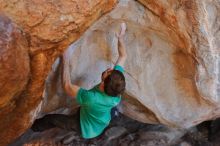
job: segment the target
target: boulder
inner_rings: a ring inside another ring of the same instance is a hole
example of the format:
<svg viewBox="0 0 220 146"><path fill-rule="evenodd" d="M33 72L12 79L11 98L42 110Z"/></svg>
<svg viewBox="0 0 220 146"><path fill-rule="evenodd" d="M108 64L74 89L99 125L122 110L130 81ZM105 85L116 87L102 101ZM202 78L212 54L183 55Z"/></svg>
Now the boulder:
<svg viewBox="0 0 220 146"><path fill-rule="evenodd" d="M171 0L120 0L117 6L109 13L91 25L95 20L106 12L112 9L116 4L117 0L103 1L99 0L91 1L81 0L65 1L29 0L25 1L5 0L0 0L0 10L15 23L25 34L24 42L27 41L27 47L21 47L29 50L26 59L21 57L21 61L29 62L29 67L25 65L18 69L22 69L22 73L16 74L16 84L13 84L11 89L3 89L5 93L10 95L0 98L0 105L1 111L0 132L0 144L5 145L17 137L27 129L35 119L50 112L67 113L77 107L76 101L71 101L64 92L61 86L60 76L61 72L59 59L56 58L68 47L68 58L70 61L71 76L72 82L84 88L89 89L100 82L101 78L101 74L107 67L113 67L118 56L117 49L117 39L115 34L119 31L121 22L125 22L128 28L126 32L125 43L128 54L128 58L125 67L125 75L127 84L125 93L121 104L119 108L121 112L136 120L146 123L156 124L160 123L168 126L183 129L191 127L204 121L220 117L220 72L220 46L219 41L220 35L219 31L220 19L219 15L220 5L218 1L202 0L183 0L179 1ZM90 26L91 26L83 35L82 33ZM8 71L0 72L3 74ZM73 42L72 46L68 46Z"/></svg>
<svg viewBox="0 0 220 146"><path fill-rule="evenodd" d="M193 1L140 1L140 3L132 0L126 1L121 0L115 9L94 23L85 33L81 38L71 45L68 49L70 64L72 82L84 88L89 89L101 81L101 73L109 67L113 67L118 56L117 49L117 43L116 33L119 31L121 22L125 22L128 28L126 32L125 43L128 54L128 58L125 67L125 75L127 84L126 91L120 108L121 112L132 118L142 122L156 124L160 123L171 127L182 128L188 128L207 120L213 119L220 116L219 103L219 76L219 44L217 40L219 39L219 22L218 17L219 3L206 1L201 2ZM59 99L64 99L65 95L60 91L56 90L52 96L44 96L51 101L44 105L44 109ZM73 107L72 104L67 104L60 102L51 109L57 109L61 107ZM51 74L55 74L59 63L58 59ZM47 88L44 93L51 93L52 89ZM55 84L48 80L48 86Z"/></svg>
<svg viewBox="0 0 220 146"><path fill-rule="evenodd" d="M0 145L6 145L24 132L28 128L29 128L41 109L41 104L43 92L45 85L45 81L55 59L73 42L80 37L83 32L98 18L113 8L116 4L118 0L110 0L106 1L98 0L89 1L85 0L69 0L65 1L59 0L54 1L42 0L25 0L20 1L8 0L0 0L0 11L6 18L0 18L0 28L1 32L0 36L1 50L0 83L1 88L0 99ZM21 29L14 28L14 23ZM13 25L9 20L10 18L13 22ZM24 32L25 37L20 31Z"/></svg>
<svg viewBox="0 0 220 146"><path fill-rule="evenodd" d="M10 19L3 15L1 15L0 18L0 72L1 76L0 77L0 108L2 109L10 105L11 109L5 109L5 111L0 110L0 114L4 114L7 110L12 110L16 107L15 102L16 99L23 90L27 84L29 77L30 71L30 67L29 65L30 61L29 57L28 50L29 49L27 39L26 39L24 34L19 27L14 24Z"/></svg>

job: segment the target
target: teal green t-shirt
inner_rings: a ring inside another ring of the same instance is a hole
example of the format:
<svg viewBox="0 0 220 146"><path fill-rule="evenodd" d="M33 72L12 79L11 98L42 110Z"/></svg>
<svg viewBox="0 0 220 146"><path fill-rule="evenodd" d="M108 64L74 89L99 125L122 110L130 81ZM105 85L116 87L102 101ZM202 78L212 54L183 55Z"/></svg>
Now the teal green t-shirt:
<svg viewBox="0 0 220 146"><path fill-rule="evenodd" d="M117 105L118 105L121 100L121 97L115 97L109 96L103 92L99 90L99 85L98 85L93 88L89 90L88 90L81 88L79 90L76 97L77 101L80 105L80 122L82 137L85 138L93 138L101 134L103 131L108 125L111 119L111 109ZM121 66L117 65L113 68L116 70L120 70L118 71L124 72L124 70Z"/></svg>

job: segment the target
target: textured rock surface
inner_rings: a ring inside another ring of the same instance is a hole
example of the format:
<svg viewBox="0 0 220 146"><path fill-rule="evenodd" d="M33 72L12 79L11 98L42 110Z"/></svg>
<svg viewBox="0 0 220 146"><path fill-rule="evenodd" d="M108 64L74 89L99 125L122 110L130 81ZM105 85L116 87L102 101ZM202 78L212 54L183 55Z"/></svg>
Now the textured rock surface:
<svg viewBox="0 0 220 146"><path fill-rule="evenodd" d="M138 0L142 3L155 15L160 17L160 19L168 28L178 35L184 44L182 47L180 41L176 46L179 50L173 55L176 76L175 81L179 87L181 94L183 93L184 97L180 99L179 95L177 100L173 100L179 104L180 110L170 110L176 112L177 118L182 118L183 122L185 118L191 120L182 123L182 127L188 127L208 119L212 119L220 116L219 106L220 98L220 48L219 40L220 38L220 30L219 32L220 21L219 17L220 5L219 1L211 1L207 0L199 1L191 1L187 0L183 1L152 1Z"/></svg>
<svg viewBox="0 0 220 146"><path fill-rule="evenodd" d="M59 0L54 1L42 0L23 0L19 1L9 0L0 0L0 12L1 12L8 17L5 21L1 16L0 23L0 28L1 32L0 36L1 50L0 83L1 88L0 99L0 145L5 145L23 133L31 124L36 117L37 113L40 109L45 80L56 57L74 41L98 18L105 13L112 9L117 2L116 0L107 0L109 1L97 0L90 1L84 0L69 0L65 1ZM25 39L21 36L19 31L14 28L12 24L8 24L9 18L18 25L26 35Z"/></svg>
<svg viewBox="0 0 220 146"><path fill-rule="evenodd" d="M72 81L85 88L90 88L100 81L101 72L107 68L113 65L117 58L117 52L116 48L117 44L115 34L119 29L119 24L123 21L127 23L128 29L126 33L125 41L128 53L128 60L126 66L127 91L124 97L120 110L127 115L142 122L153 123L160 123L174 127L187 128L209 119L215 118L220 116L219 102L220 83L219 70L220 66L219 51L220 46L219 41L220 35L219 31L220 19L219 15L220 5L217 0L144 0L135 1L131 0L121 0L119 5L109 14L105 16L94 24L82 37L69 48L69 59L71 59L71 66ZM15 109L6 116L1 116L0 131L0 143L3 143L2 137L6 137L6 143L20 134L25 130L36 117L63 107L76 107L74 101L70 102L64 94L60 85L59 60L56 61L50 74L47 79L46 88L43 95L44 82L52 64L55 59L72 41L76 40L85 29L99 16L111 8L117 2L113 1L94 1L90 3L86 1L60 1L32 0L28 1L0 0L0 10L17 23L27 34L27 39L29 44L30 64L30 79L27 86L19 97ZM15 97L7 97L11 100ZM43 101L42 107L39 102ZM6 105L5 109L10 107Z"/></svg>
<svg viewBox="0 0 220 146"><path fill-rule="evenodd" d="M85 146L104 146L102 145L109 146L169 146L220 146L219 137L220 132L219 129L219 119L212 122L211 126L214 131L211 133L208 132L210 129L208 122L204 122L195 127L185 130L172 129L162 125L154 125L142 123L131 119L123 115L120 115L112 121L110 125L101 136L90 140L80 138L79 134L74 131L70 132L60 129L55 128L44 132L39 133L33 133L30 129L25 133L18 139L14 143L8 146L18 146L22 145L29 146L44 145L57 146L61 146L65 143L70 145Z"/></svg>
<svg viewBox="0 0 220 146"><path fill-rule="evenodd" d="M127 117L123 115L121 115L116 118L112 120L110 125L103 133L103 134L95 138L89 140L87 139L80 138L80 135L74 131L70 132L66 131L62 129L55 128L39 133L41 132L34 133L30 130L29 130L13 143L8 146L16 146L25 145L32 146L39 145L62 146L66 144L70 145L85 146L92 146L90 145L97 146L139 146L143 145L150 146L166 146L171 145L177 142L179 143L180 138L184 135L185 131L174 129L168 128L162 125L154 125L142 123ZM177 135L179 136L177 139Z"/></svg>
<svg viewBox="0 0 220 146"><path fill-rule="evenodd" d="M7 106L14 107L15 103L10 101L15 101L15 99L22 91L25 87L29 78L29 64L28 45L27 41L24 35L20 29L14 24L7 17L2 15L1 17L0 15L0 75L1 73L0 80L0 109L2 109ZM7 111L0 111L0 113L7 112L8 112L6 108L5 110ZM9 105L6 104L11 104Z"/></svg>
<svg viewBox="0 0 220 146"><path fill-rule="evenodd" d="M72 81L88 89L100 82L100 74L108 67L112 67L117 58L117 41L115 34L119 29L120 22L125 21L128 27L125 40L128 53L128 60L125 66L125 74L127 81L127 90L121 107L121 111L132 118L143 122L152 123L161 123L173 127L188 128L206 120L218 117L220 116L219 101L219 93L216 88L219 87L219 49L219 43L215 40L219 40L219 19L217 11L219 11L219 3L215 1L206 1L201 2L193 1L140 1L143 5L132 0L128 1L123 1L109 14L103 17L94 24L82 37L69 48L69 57L71 61L71 66ZM56 102L63 98L62 90L55 92L51 88L54 83L48 80L48 87L46 93L53 93L45 95L45 111L51 111L47 107L53 103L57 103L50 107L52 110L69 105L62 102ZM59 75L54 73L58 64L58 60L54 67L54 71L51 76ZM211 5L216 12L212 12ZM211 17L215 22L211 23ZM209 35L213 35L212 40ZM60 89L59 84L56 88Z"/></svg>

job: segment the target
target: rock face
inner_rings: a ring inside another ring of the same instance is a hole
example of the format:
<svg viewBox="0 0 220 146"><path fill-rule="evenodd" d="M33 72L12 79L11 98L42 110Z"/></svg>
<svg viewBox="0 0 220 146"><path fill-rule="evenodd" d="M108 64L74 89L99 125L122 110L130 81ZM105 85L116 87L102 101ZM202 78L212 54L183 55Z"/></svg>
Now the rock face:
<svg viewBox="0 0 220 146"><path fill-rule="evenodd" d="M29 66L28 44L26 39L24 35L20 29L14 24L11 21L11 20L4 16L0 16L0 49L1 47L0 54L0 75L1 73L0 80L0 98L1 96L0 104L0 108L2 109L7 106L11 107L15 106L15 103L10 101L15 101L15 99L22 91L25 87L29 78L30 67ZM7 111L1 111L1 115L4 112L9 112ZM11 105L6 105L9 104Z"/></svg>
<svg viewBox="0 0 220 146"><path fill-rule="evenodd" d="M219 3L207 1L200 2L194 1L140 1L140 3L131 0L126 2L122 0L115 9L92 25L84 35L67 50L69 55L72 78L73 82L83 87L88 89L100 82L101 73L108 67L112 67L117 58L117 40L115 35L119 30L119 26L122 21L126 23L128 27L125 40L128 55L128 59L125 68L125 74L127 82L127 89L120 107L121 112L137 120L148 123L161 123L173 127L184 128L188 128L206 120L213 119L220 116L219 101L219 73L219 45L217 40L220 38L218 29L219 25L218 15L219 7ZM65 97L61 90L53 90L54 80L59 75L57 68L59 60L54 65L54 70L49 77L46 90L44 106L42 111L47 112L64 107L72 106L67 100L60 102ZM59 82L55 88L61 89ZM54 105L48 108L53 102Z"/></svg>
<svg viewBox="0 0 220 146"><path fill-rule="evenodd" d="M218 12L220 11L220 3L216 1L210 1L206 0L200 1L191 1L187 0L183 1L161 1L163 0L153 1L139 0L147 9L151 11L153 15L158 16L163 24L167 27L169 36L174 42L175 51L170 58L172 57L173 67L175 75L173 78L175 87L177 92L174 94L170 92L169 99L162 95L171 91L171 82L164 83L170 86L163 91L161 90L155 94L156 96L160 95L165 101L164 103L160 101L158 104L160 108L159 112L163 115L163 119L176 125L179 127L189 127L199 123L208 119L213 119L220 116L219 106L220 98L220 46L219 42L220 36L219 25L220 27L220 21ZM177 38L181 41L175 40ZM167 105L163 106L165 102Z"/></svg>
<svg viewBox="0 0 220 146"><path fill-rule="evenodd" d="M117 2L116 0L107 0L109 1L97 0L90 1L84 0L69 0L65 1L59 0L54 1L42 0L27 0L23 1L5 0L0 0L0 11L4 17L0 16L0 45L1 49L0 80L0 131L0 145L6 145L25 131L30 126L40 110L40 104L43 92L45 80L55 59L75 40L98 18L113 8ZM11 19L20 29L18 29L9 19ZM25 33L25 37L20 30L21 29Z"/></svg>
<svg viewBox="0 0 220 146"><path fill-rule="evenodd" d="M125 73L127 84L127 89L120 107L121 112L129 116L142 122L151 123L161 123L173 127L184 128L188 128L206 120L215 118L220 116L219 100L220 90L220 68L220 46L219 42L220 34L219 28L220 24L220 18L219 16L220 6L219 2L215 1L205 0L201 1L197 0L141 0L137 1L129 0L120 0L120 2L112 12L104 16L88 29L84 35L77 41L68 48L69 54L72 82L89 89L100 82L100 74L108 67L112 67L117 58L117 40L114 34L119 31L119 25L122 21L126 23L128 27L125 40L128 55L128 59L125 68ZM23 48L28 48L30 71L27 68L22 70L31 76L28 81L28 76L18 85L12 87L17 90L10 89L8 97L0 97L1 108L0 115L1 120L0 123L0 144L4 145L22 133L31 124L34 119L43 114L62 108L76 107L75 102L69 100L64 93L60 84L60 75L59 60L55 60L69 44L77 39L82 33L93 21L104 13L108 11L116 4L116 0L111 0L107 1L97 0L91 2L86 0L78 1L62 1L30 0L26 1L0 0L0 9L19 26L20 26L27 35L25 37L28 42L28 46ZM16 107L9 107L14 99L16 99ZM55 62L48 77L48 73L54 61ZM18 74L18 80L24 76ZM9 112L2 112L7 108Z"/></svg>
<svg viewBox="0 0 220 146"><path fill-rule="evenodd" d="M8 146L18 146L23 145L28 146L45 145L56 146L75 145L80 146L84 145L105 146L138 146L142 145L147 146L168 146L180 145L181 139L179 138L184 136L186 132L180 130L169 128L163 125L155 125L143 123L137 121L127 117L119 113L119 116L114 118L111 122L108 128L106 128L104 132L99 136L90 140L81 138L79 133L72 131L66 131L63 129L55 128L42 132L33 133L33 131L31 130L26 131L21 137L12 144ZM205 141L204 136L203 139L198 141Z"/></svg>

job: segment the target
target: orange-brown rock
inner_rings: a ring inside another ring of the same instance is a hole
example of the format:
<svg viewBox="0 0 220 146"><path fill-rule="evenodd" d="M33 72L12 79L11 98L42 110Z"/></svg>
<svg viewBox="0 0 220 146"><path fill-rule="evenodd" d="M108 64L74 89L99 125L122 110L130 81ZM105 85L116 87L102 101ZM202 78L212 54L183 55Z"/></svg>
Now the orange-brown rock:
<svg viewBox="0 0 220 146"><path fill-rule="evenodd" d="M16 98L18 98L19 94L23 91L27 83L28 82L30 69L29 64L28 44L26 39L22 31L16 25L12 23L10 19L5 16L1 15L0 18L0 70L0 98L1 96L0 105L0 109L2 109L10 105L11 109L7 109L10 110L17 105L15 105L15 102ZM1 111L1 115L4 112L9 112L7 111Z"/></svg>
<svg viewBox="0 0 220 146"><path fill-rule="evenodd" d="M110 0L106 1L100 0L89 1L85 0L69 0L65 1L59 0L55 1L41 0L23 0L19 1L9 0L0 0L0 12L5 14L7 18L1 17L0 21L1 27L1 61L0 71L1 75L0 80L2 87L0 97L0 145L6 145L25 131L32 123L36 116L37 108L42 98L45 80L53 62L57 56L61 54L63 50L67 48L69 44L76 40L96 19L113 8L117 2L117 0ZM23 35L10 21L10 18L25 34L25 38Z"/></svg>

